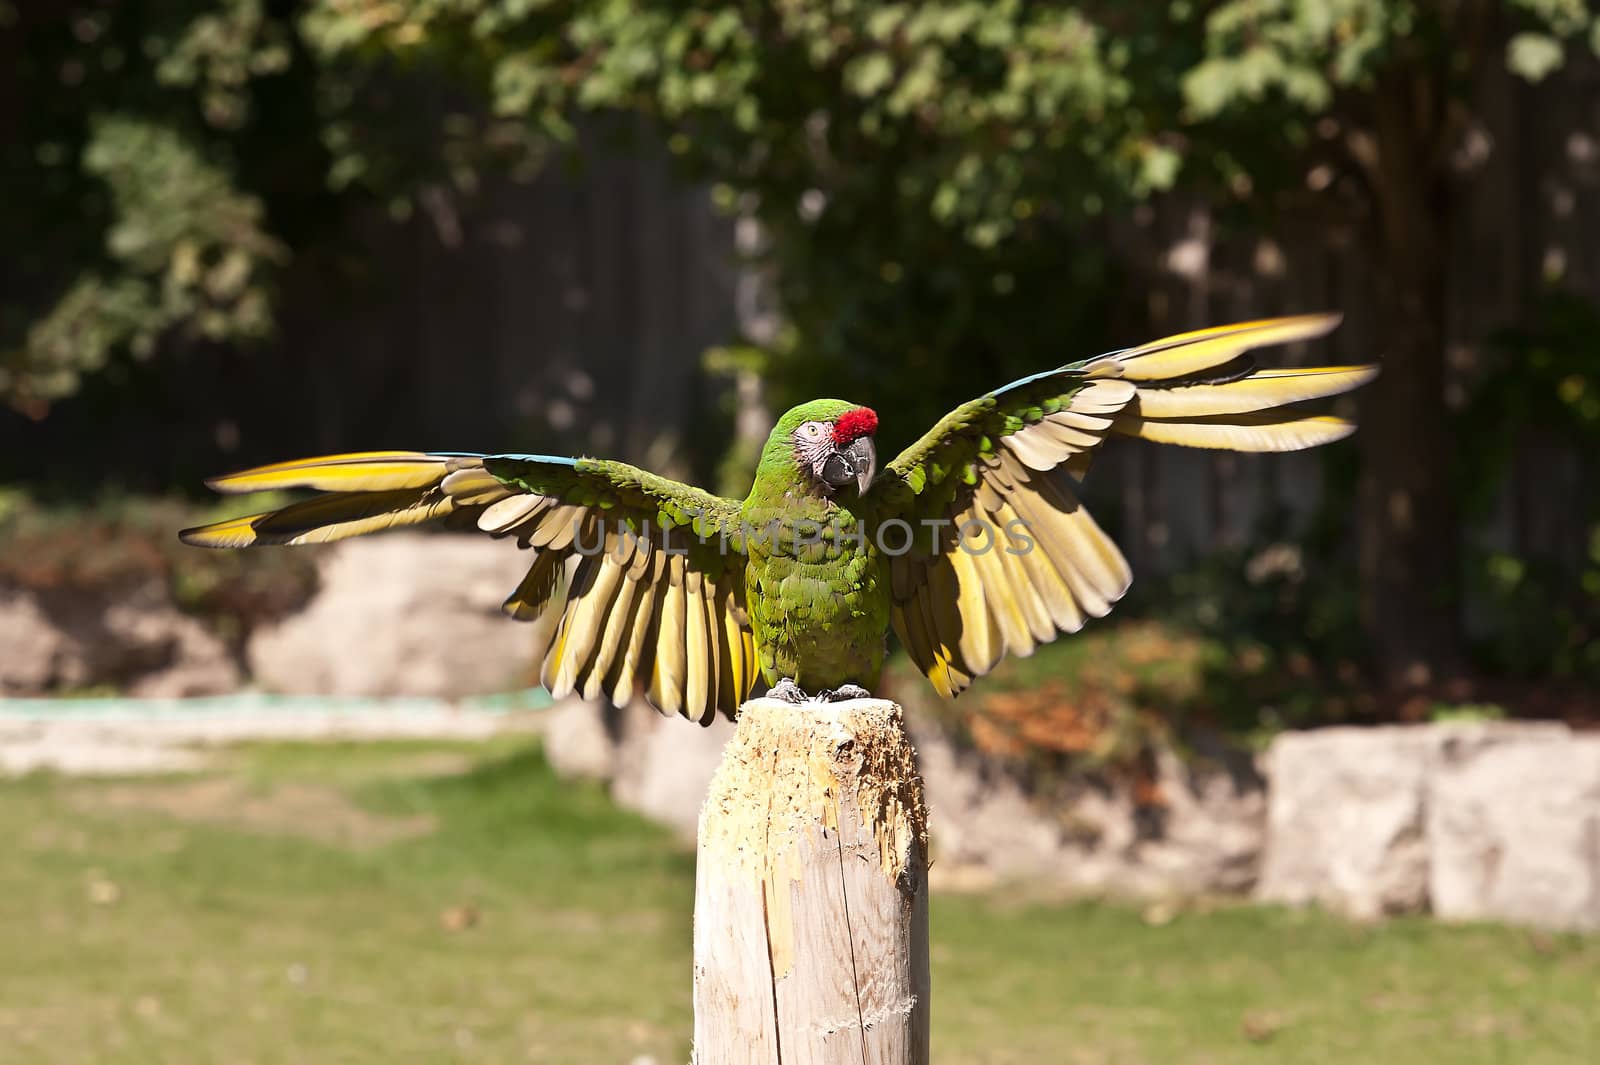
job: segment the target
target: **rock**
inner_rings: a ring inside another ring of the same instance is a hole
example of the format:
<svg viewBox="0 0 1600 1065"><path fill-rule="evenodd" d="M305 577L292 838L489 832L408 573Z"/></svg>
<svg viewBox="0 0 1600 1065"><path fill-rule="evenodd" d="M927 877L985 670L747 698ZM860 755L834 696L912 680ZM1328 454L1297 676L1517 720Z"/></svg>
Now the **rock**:
<svg viewBox="0 0 1600 1065"><path fill-rule="evenodd" d="M178 696L220 694L240 686L240 671L222 640L173 604L163 583L152 581L125 589L108 600L79 589L0 589L0 694L41 695L105 685L136 696Z"/></svg>
<svg viewBox="0 0 1600 1065"><path fill-rule="evenodd" d="M1014 878L1046 879L1069 893L1102 893L1158 899L1252 891L1261 901L1320 904L1361 919L1429 910L1451 918L1508 920L1572 929L1600 928L1600 736L1575 736L1560 724L1492 723L1326 729L1278 736L1263 760L1264 782L1248 755L1199 745L1191 759L1160 751L1141 795L1114 776L1085 774L1046 801L1032 794L1002 762L956 746L926 718L908 719L926 786L934 861L930 874L942 890L975 890ZM610 777L616 800L693 838L700 804L732 727L720 719L710 730L660 716L641 703L623 710L573 702L555 710L547 727L552 761L563 772Z"/></svg>
<svg viewBox="0 0 1600 1065"><path fill-rule="evenodd" d="M36 595L18 590L0 589L0 694L17 695L40 695L63 683L81 687L85 670L81 667L82 654L70 635L53 623L40 606Z"/></svg>
<svg viewBox="0 0 1600 1065"><path fill-rule="evenodd" d="M1144 829L1130 851L1146 871L1144 891L1178 895L1248 893L1258 880L1266 833L1267 790L1253 758L1244 752L1210 745L1197 737L1195 755L1187 761L1166 748L1158 753L1156 783L1162 801L1147 813L1135 809L1128 821Z"/></svg>
<svg viewBox="0 0 1600 1065"><path fill-rule="evenodd" d="M574 698L550 708L543 726L545 752L553 768L564 777L608 779L613 799L620 805L674 829L686 842L695 840L700 809L725 744L734 732L733 723L720 716L705 728L679 717L662 716L641 699L624 708Z"/></svg>
<svg viewBox="0 0 1600 1065"><path fill-rule="evenodd" d="M1220 750L1189 765L1169 751L1157 754L1153 802L1138 802L1131 785L1088 772L1072 783L1066 801L1046 802L1032 795L1004 765L972 751L958 750L939 729L912 717L912 732L925 782L935 867L949 862L971 880L970 870L982 868L1002 878L1047 878L1071 893L1104 893L1145 898L1247 891L1254 882L1263 838L1265 803L1261 782L1247 756Z"/></svg>
<svg viewBox="0 0 1600 1065"><path fill-rule="evenodd" d="M982 867L1001 877L1054 876L1058 871L1065 832L1059 818L1042 817L1018 782L994 763L958 749L938 728L908 714L908 726L924 780L924 793L929 812L929 830L934 869L945 863L960 867Z"/></svg>
<svg viewBox="0 0 1600 1065"><path fill-rule="evenodd" d="M1329 729L1283 734L1274 740L1265 760L1270 783L1268 838L1258 897L1265 901L1320 904L1358 918L1432 910L1444 915L1591 927L1600 907L1600 738L1575 738L1564 725L1529 722L1476 723Z"/></svg>
<svg viewBox="0 0 1600 1065"><path fill-rule="evenodd" d="M280 692L352 695L419 695L449 697L503 690L533 681L532 630L504 616L499 606L523 577L532 559L511 542L466 535L396 533L348 541L327 550L319 562L320 589L306 610L256 634L250 639L247 656L252 675L261 687Z"/></svg>
<svg viewBox="0 0 1600 1065"><path fill-rule="evenodd" d="M237 690L241 684L241 671L221 639L198 621L179 612L167 599L164 592L151 589L144 599L119 600L106 607L104 628L123 645L136 648L161 648L160 667L139 674L123 687L126 695L147 698L176 698L218 694Z"/></svg>
<svg viewBox="0 0 1600 1065"><path fill-rule="evenodd" d="M1564 929L1600 930L1600 735L1571 735L1563 726L1548 726L1540 733L1520 732L1493 744L1444 737L1429 796L1427 822L1431 862L1429 886L1433 911L1443 918L1471 920L1498 919Z"/></svg>
<svg viewBox="0 0 1600 1065"><path fill-rule="evenodd" d="M1351 916L1365 919L1424 910L1428 895L1428 854L1425 821L1429 761L1437 741L1426 729L1398 726L1375 728L1333 728L1278 735L1266 754L1265 769L1270 784L1266 844L1257 897L1264 901L1297 904L1316 902Z"/></svg>
<svg viewBox="0 0 1600 1065"><path fill-rule="evenodd" d="M612 794L617 803L674 829L684 840L695 840L700 810L724 746L735 730L734 723L719 715L705 728L677 716L666 718L640 700L617 713L620 720L618 748Z"/></svg>
<svg viewBox="0 0 1600 1065"><path fill-rule="evenodd" d="M1222 753L1191 766L1169 753L1158 757L1158 805L1136 803L1130 786L1112 787L1099 780L1085 782L1069 806L1052 808L1028 793L1002 765L956 748L934 727L912 716L909 723L925 782L934 857L933 873L943 889L1010 878L1047 878L1076 893L1103 892L1150 897L1247 891L1254 882L1263 835L1265 802L1261 782L1247 757ZM545 727L547 755L563 775L609 778L616 802L675 829L686 840L694 840L701 803L734 725L720 717L707 729L658 714L641 701L623 710L574 700L554 709Z"/></svg>
<svg viewBox="0 0 1600 1065"><path fill-rule="evenodd" d="M618 744L605 704L569 697L544 711L543 748L547 759L557 774L568 778L610 780L615 776Z"/></svg>

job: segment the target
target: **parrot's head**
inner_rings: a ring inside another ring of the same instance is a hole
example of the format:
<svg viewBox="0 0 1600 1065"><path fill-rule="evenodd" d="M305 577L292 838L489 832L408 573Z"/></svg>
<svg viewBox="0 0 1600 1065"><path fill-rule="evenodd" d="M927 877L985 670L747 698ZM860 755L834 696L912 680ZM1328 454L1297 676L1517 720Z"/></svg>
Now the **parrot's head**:
<svg viewBox="0 0 1600 1065"><path fill-rule="evenodd" d="M779 421L768 441L768 454L790 456L803 475L826 493L853 486L859 494L866 492L875 475L877 460L873 438L879 419L871 408L836 400L817 400L791 409Z"/></svg>

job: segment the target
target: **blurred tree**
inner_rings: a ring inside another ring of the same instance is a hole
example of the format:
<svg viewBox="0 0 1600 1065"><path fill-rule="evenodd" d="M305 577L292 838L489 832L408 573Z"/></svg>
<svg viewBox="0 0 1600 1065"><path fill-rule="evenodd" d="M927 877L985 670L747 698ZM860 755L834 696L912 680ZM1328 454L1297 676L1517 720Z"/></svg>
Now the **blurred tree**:
<svg viewBox="0 0 1600 1065"><path fill-rule="evenodd" d="M1151 129L1146 113L1172 114L1180 98L1176 63L1149 54L1171 46L1156 32L1166 13L1154 4L1102 19L1079 7L1021 2L892 4L610 2L529 3L518 0L371 4L326 2L304 21L308 35L328 59L360 55L437 60L476 74L500 114L524 116L553 137L568 137L576 111L628 111L653 117L688 175L714 182L722 206L758 221L785 327L751 354L780 406L801 397L841 394L882 399L891 436L910 438L971 392L975 380L999 383L1051 361L1082 357L1086 338L1102 336L1112 282L1108 256L1083 228L1115 202L1171 183L1178 157Z"/></svg>
<svg viewBox="0 0 1600 1065"><path fill-rule="evenodd" d="M1449 489L1450 441L1445 400L1445 289L1459 158L1478 149L1473 104L1491 62L1537 82L1564 63L1567 41L1584 36L1600 46L1600 25L1586 0L1235 0L1152 5L945 1L914 4L635 0L571 4L491 0L381 4L327 2L307 24L326 51L442 48L479 57L502 113L527 114L558 134L573 107L643 110L665 124L674 150L765 226L788 330L768 352L767 370L784 396L837 393L903 397L906 372L920 387L889 410L893 430L914 432L967 388L976 361L994 378L1076 352L1072 338L1104 308L1104 259L1084 237L1084 224L1110 204L1180 182L1249 199L1266 227L1283 211L1308 206L1366 234L1380 271L1374 279L1385 321L1386 378L1366 399L1361 534L1366 622L1390 680L1411 684L1460 669L1459 531Z"/></svg>
<svg viewBox="0 0 1600 1065"><path fill-rule="evenodd" d="M81 377L122 358L148 358L159 346L184 347L206 342L250 343L271 332L277 279L292 257L339 263L342 223L357 205L373 203L404 212L419 189L470 187L488 158L527 160L531 142L522 123L489 123L436 106L437 91L387 64L325 62L307 47L298 22L319 5L265 0L186 0L164 3L0 0L0 166L6 194L0 220L0 398L36 417L77 388Z"/></svg>
<svg viewBox="0 0 1600 1065"><path fill-rule="evenodd" d="M0 396L37 415L76 387L79 376L120 355L147 356L170 331L197 338L237 340L261 336L270 325L269 276L286 248L267 231L263 200L236 180L239 158L226 151L226 137L251 121L248 81L284 73L292 53L284 26L267 18L258 2L163 5L159 10L96 4L0 3L0 55L6 75L0 86L0 155L5 175L6 205L0 212L0 240L7 250L0 293Z"/></svg>
<svg viewBox="0 0 1600 1065"><path fill-rule="evenodd" d="M1600 493L1593 489L1593 472L1574 462L1563 472L1562 456L1600 456L1600 360L1595 359L1595 337L1600 334L1600 305L1558 290L1542 295L1528 324L1503 330L1493 338L1497 362L1480 380L1452 420L1458 460L1453 471L1470 517L1486 518L1506 485L1511 487L1510 543L1471 558L1469 574L1489 618L1490 641L1476 650L1496 672L1540 678L1570 678L1600 683ZM1553 479L1564 500L1564 521L1554 528L1530 529L1536 508L1527 496L1538 489L1540 478ZM1513 472L1520 463L1534 468Z"/></svg>
<svg viewBox="0 0 1600 1065"><path fill-rule="evenodd" d="M1211 7L1205 19L1204 56L1182 79L1189 112L1219 168L1243 174L1275 207L1309 187L1333 217L1364 234L1379 270L1374 279L1384 323L1384 378L1363 397L1361 529L1364 614L1390 680L1417 684L1460 669L1460 528L1450 489L1453 441L1445 398L1446 289L1459 184L1488 146L1475 112L1489 65L1500 63L1530 82L1545 78L1565 62L1567 40L1584 37L1600 49L1600 23L1587 0L1330 0L1229 0Z"/></svg>
<svg viewBox="0 0 1600 1065"><path fill-rule="evenodd" d="M1308 205L1367 235L1381 269L1373 279L1387 318L1386 378L1367 397L1362 535L1368 623L1392 679L1413 680L1458 666L1458 531L1450 500L1444 378L1444 297L1457 158L1475 149L1474 93L1493 62L1538 81L1563 63L1567 41L1600 33L1586 0L1179 0L1169 4L834 0L210 0L166 5L0 3L11 88L0 92L0 141L18 203L0 213L0 238L26 250L0 308L0 393L32 403L69 391L75 375L119 350L147 350L158 336L250 337L264 329L273 268L285 254L302 255L319 230L298 222L348 198L404 199L420 183L469 190L484 152L528 159L544 141L570 140L578 112L628 112L651 117L689 174L715 182L723 205L759 222L786 327L727 363L760 368L779 406L802 395L845 394L881 403L890 435L907 438L983 382L1082 355L1123 299L1099 219L1128 201L1176 186L1243 207L1263 229ZM488 95L496 121L437 114L405 91L416 71L444 72Z"/></svg>

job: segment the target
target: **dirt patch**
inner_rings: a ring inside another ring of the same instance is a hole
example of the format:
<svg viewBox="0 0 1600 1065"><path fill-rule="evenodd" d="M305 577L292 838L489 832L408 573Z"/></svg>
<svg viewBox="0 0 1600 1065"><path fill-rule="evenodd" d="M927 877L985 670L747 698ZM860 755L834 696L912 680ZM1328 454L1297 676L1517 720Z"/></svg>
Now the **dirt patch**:
<svg viewBox="0 0 1600 1065"><path fill-rule="evenodd" d="M479 764L477 755L471 753L454 751L427 751L408 756L398 756L384 766L381 774L374 774L385 779L402 778L421 778L434 779L466 775L474 770Z"/></svg>
<svg viewBox="0 0 1600 1065"><path fill-rule="evenodd" d="M427 835L436 829L436 820L429 816L393 817L362 810L336 789L306 784L287 784L264 790L229 777L176 782L125 785L87 790L74 798L74 805L89 811L126 810L160 813L183 821L231 826L262 833L295 836L356 850L374 849L395 842Z"/></svg>
<svg viewBox="0 0 1600 1065"><path fill-rule="evenodd" d="M0 777L19 776L35 772L52 772L73 776L118 776L175 773L201 769L208 760L203 753L189 749L152 743L119 742L94 736L40 728L35 735L0 735Z"/></svg>

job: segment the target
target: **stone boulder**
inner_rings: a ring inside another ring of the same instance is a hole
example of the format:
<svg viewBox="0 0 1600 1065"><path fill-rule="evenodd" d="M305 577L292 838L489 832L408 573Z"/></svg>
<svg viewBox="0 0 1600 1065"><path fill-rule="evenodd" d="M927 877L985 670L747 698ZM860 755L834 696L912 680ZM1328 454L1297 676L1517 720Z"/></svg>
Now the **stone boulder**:
<svg viewBox="0 0 1600 1065"><path fill-rule="evenodd" d="M32 593L7 589L0 592L0 693L11 695L38 695L59 686L81 685L88 672L82 666L71 636L53 622Z"/></svg>
<svg viewBox="0 0 1600 1065"><path fill-rule="evenodd" d="M705 727L676 716L667 718L639 700L619 712L621 739L612 794L617 803L674 829L683 838L692 842L696 837L700 809L726 744L736 731L734 723L719 715Z"/></svg>
<svg viewBox="0 0 1600 1065"><path fill-rule="evenodd" d="M1600 735L1570 735L1561 726L1547 726L1543 731L1499 744L1442 741L1429 792L1427 827L1430 854L1429 889L1432 910L1443 918L1473 920L1496 919L1564 929L1600 930Z"/></svg>
<svg viewBox="0 0 1600 1065"><path fill-rule="evenodd" d="M936 727L908 714L908 727L924 782L924 796L928 808L931 855L930 877L936 886L969 884L977 886L997 878L1052 877L1060 873L1062 844L1071 833L1060 818L1042 818L1020 783L995 763L960 750Z"/></svg>
<svg viewBox="0 0 1600 1065"><path fill-rule="evenodd" d="M611 709L602 703L587 701L575 696L570 696L552 705L543 712L541 734L544 753L553 770L564 778L609 781L615 778L619 744Z"/></svg>
<svg viewBox="0 0 1600 1065"><path fill-rule="evenodd" d="M700 808L726 742L734 733L733 723L719 716L710 726L702 727L678 717L666 718L640 700L625 708L571 698L551 708L542 731L546 756L555 770L564 776L607 780L616 803L674 829L685 841L695 840Z"/></svg>
<svg viewBox="0 0 1600 1065"><path fill-rule="evenodd" d="M1424 910L1428 895L1428 855L1425 826L1429 766L1438 741L1428 730L1404 726L1372 728L1334 728L1278 735L1265 756L1265 772L1269 782L1266 843L1257 896L1264 901L1299 904L1315 902L1348 915L1365 919Z"/></svg>
<svg viewBox="0 0 1600 1065"><path fill-rule="evenodd" d="M1168 750L1156 754L1154 777L1145 795L1137 795L1131 782L1092 772L1080 773L1062 797L1049 800L1033 795L1002 762L955 746L938 728L912 717L911 729L925 781L934 867L947 882L980 884L995 878L1048 879L1070 893L1152 898L1245 892L1254 885L1264 833L1265 797L1250 757L1218 749L1187 762Z"/></svg>
<svg viewBox="0 0 1600 1065"><path fill-rule="evenodd" d="M223 640L177 608L160 581L151 581L127 587L108 597L78 589L0 589L0 694L19 696L41 695L108 685L135 697L174 697L217 694L235 690L241 683L240 671Z"/></svg>
<svg viewBox="0 0 1600 1065"><path fill-rule="evenodd" d="M1335 728L1281 735L1273 742L1265 761L1269 784L1268 836L1258 896L1263 901L1319 904L1357 918L1431 911L1447 918L1503 920L1565 928L1600 928L1600 736L1575 735L1562 724L1525 722L1484 722L1372 728Z"/></svg>
<svg viewBox="0 0 1600 1065"><path fill-rule="evenodd" d="M925 780L936 881L946 886L977 885L1003 878L1048 878L1072 891L1153 897L1247 891L1254 882L1263 833L1265 801L1249 758L1223 754L1188 765L1169 753L1158 757L1157 804L1136 802L1130 786L1087 781L1070 805L1054 808L1030 794L1000 764L954 747L937 728L910 715L911 733ZM641 702L624 709L570 699L552 710L544 731L547 758L563 775L609 779L615 800L693 840L706 789L735 726L721 717L707 728L660 715Z"/></svg>
<svg viewBox="0 0 1600 1065"><path fill-rule="evenodd" d="M318 564L319 590L305 610L253 635L247 647L248 666L257 684L268 690L297 694L458 696L503 690L536 682L531 628L504 616L499 606L523 578L532 558L511 542L470 535L395 533L343 542L325 550Z"/></svg>

